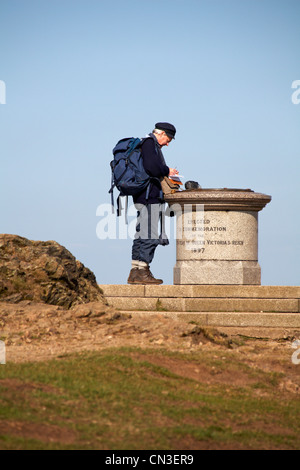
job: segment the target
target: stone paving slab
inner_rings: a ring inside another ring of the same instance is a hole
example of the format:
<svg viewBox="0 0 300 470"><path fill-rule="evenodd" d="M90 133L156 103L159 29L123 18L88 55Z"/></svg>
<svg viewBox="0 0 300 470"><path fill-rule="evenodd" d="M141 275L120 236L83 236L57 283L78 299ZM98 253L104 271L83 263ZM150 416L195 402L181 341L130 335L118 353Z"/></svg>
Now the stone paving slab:
<svg viewBox="0 0 300 470"><path fill-rule="evenodd" d="M157 315L158 313L166 317L182 320L188 322L196 322L199 326L244 328L260 328L273 329L274 331L279 328L300 329L300 315L296 313L283 312L277 313L235 312L178 312L136 311L121 311L124 313L142 316Z"/></svg>
<svg viewBox="0 0 300 470"><path fill-rule="evenodd" d="M110 297L106 296L108 303L117 309L126 310L170 311L201 312L280 312L299 313L299 303L298 299L256 299L250 298L246 299L232 298L182 298L130 297Z"/></svg>
<svg viewBox="0 0 300 470"><path fill-rule="evenodd" d="M155 297L160 298L164 297L171 298L177 298L181 297L188 298L200 297L217 298L261 298L284 299L300 299L300 286L268 286L210 285L163 285L159 286L141 285L100 285L103 291L105 296L112 297L117 297L121 296L128 297Z"/></svg>

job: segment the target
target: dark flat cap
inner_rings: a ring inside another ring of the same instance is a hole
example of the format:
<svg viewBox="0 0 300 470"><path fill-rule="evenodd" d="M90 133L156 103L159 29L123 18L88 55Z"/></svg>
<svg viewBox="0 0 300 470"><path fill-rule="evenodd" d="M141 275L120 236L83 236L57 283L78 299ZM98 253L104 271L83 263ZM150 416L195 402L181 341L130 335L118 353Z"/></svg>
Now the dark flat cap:
<svg viewBox="0 0 300 470"><path fill-rule="evenodd" d="M164 122L160 122L155 124L155 128L161 130L163 130L167 135L169 137L173 139L175 139L176 129L172 124Z"/></svg>

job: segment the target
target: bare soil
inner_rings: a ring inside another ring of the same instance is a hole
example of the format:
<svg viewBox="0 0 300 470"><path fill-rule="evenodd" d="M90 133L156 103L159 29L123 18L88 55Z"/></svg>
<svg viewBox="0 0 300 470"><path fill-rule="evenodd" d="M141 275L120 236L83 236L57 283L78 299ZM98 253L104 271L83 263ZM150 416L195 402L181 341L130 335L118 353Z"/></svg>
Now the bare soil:
<svg viewBox="0 0 300 470"><path fill-rule="evenodd" d="M250 386L258 379L249 373L249 369L280 373L280 379L275 386L283 399L289 400L300 397L300 365L292 363L292 343L300 337L300 330L227 328L209 329L166 316L164 312L149 315L145 314L124 314L100 302L81 305L69 310L59 307L25 301L16 304L0 301L0 340L4 341L6 349L6 364L43 361L85 351L99 351L110 348L131 347L131 356L137 360L146 360L169 370L171 373L209 385L223 385L225 391L233 385L240 387ZM77 441L77 432L57 425L12 420L0 420L0 431L15 437L36 439L46 443L57 442L67 446ZM24 384L21 380L8 378L0 380L0 385L11 390L18 398L32 392L25 387L35 387L34 383ZM202 352L208 357L216 358L224 363L219 369L211 363L191 360L193 352ZM181 439L178 448L185 449L197 449L199 444L187 436L187 443ZM226 449L226 443L206 442L201 447ZM229 361L228 350L233 361L237 361L240 365L236 370ZM158 350L185 354L152 354ZM253 391L259 396L264 393L263 388ZM247 368L244 373L240 364L245 364ZM264 428L267 424L262 422L262 430L271 431Z"/></svg>
<svg viewBox="0 0 300 470"><path fill-rule="evenodd" d="M179 352L208 351L215 352L217 356L225 350L231 349L232 353L250 367L284 374L280 386L282 390L298 394L300 390L300 365L293 364L292 359L292 342L300 338L300 330L232 328L209 329L169 317L163 312L155 314L136 314L132 315L119 312L99 302L80 305L70 310L66 310L61 307L24 301L17 304L0 302L0 338L6 345L6 362L27 362L44 361L77 352L102 350L107 348L138 347L144 349L160 349ZM226 371L226 367L215 371L206 365L198 365L162 355L159 360L159 364L178 374L205 382L244 385L249 381L249 374L242 374L240 370L235 375L233 370Z"/></svg>

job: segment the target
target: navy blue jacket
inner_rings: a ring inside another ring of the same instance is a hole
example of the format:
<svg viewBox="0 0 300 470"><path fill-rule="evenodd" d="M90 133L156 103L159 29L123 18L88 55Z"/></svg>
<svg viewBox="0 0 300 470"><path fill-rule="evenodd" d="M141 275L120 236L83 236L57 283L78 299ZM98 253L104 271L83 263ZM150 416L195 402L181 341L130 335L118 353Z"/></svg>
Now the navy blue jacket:
<svg viewBox="0 0 300 470"><path fill-rule="evenodd" d="M148 138L144 139L141 146L142 155L144 167L149 176L155 178L151 181L150 186L149 196L146 200L147 189L142 191L141 193L133 197L134 203L143 204L154 204L162 202L161 195L161 185L159 179L165 176L168 176L170 169L166 164L156 137L152 133Z"/></svg>

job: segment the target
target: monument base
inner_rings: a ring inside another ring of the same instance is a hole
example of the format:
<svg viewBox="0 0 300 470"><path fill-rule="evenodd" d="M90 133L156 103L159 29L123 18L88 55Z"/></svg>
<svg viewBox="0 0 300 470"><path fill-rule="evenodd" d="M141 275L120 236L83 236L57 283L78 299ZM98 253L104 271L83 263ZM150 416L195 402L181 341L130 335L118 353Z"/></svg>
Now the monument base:
<svg viewBox="0 0 300 470"><path fill-rule="evenodd" d="M261 269L258 263L258 214L271 200L271 196L253 192L249 189L204 189L200 188L195 190L178 191L169 195L165 198L172 211L176 213L176 237L177 241L176 264L174 270L174 285L252 285L256 286L261 284Z"/></svg>
<svg viewBox="0 0 300 470"><path fill-rule="evenodd" d="M261 285L261 269L259 263L255 261L200 260L199 260L177 261L174 271L174 285L180 285L184 284L189 285L209 284L230 285Z"/></svg>

